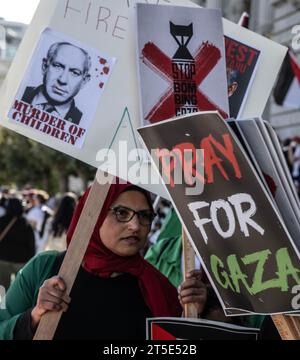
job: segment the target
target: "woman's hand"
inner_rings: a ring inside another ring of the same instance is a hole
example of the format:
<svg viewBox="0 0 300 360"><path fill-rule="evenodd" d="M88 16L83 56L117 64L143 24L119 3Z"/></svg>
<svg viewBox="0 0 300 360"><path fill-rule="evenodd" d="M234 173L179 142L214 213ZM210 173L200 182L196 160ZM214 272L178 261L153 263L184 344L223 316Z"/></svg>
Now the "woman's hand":
<svg viewBox="0 0 300 360"><path fill-rule="evenodd" d="M44 282L43 286L39 290L39 292L36 306L33 309L31 313L31 326L33 331L37 328L42 316L48 311L66 311L70 302L70 297L66 293L66 286L63 280L58 276L54 276Z"/></svg>
<svg viewBox="0 0 300 360"><path fill-rule="evenodd" d="M207 298L207 289L205 284L201 281L202 277L202 270L193 270L187 274L186 279L178 288L178 297L181 304L184 309L184 305L192 303L196 306L199 315L201 315L204 309Z"/></svg>

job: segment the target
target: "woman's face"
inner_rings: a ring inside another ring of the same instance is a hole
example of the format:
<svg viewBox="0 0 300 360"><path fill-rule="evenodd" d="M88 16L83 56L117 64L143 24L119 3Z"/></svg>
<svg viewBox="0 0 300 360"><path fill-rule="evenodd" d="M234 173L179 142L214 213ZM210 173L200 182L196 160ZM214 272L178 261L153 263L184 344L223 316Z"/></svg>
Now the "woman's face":
<svg viewBox="0 0 300 360"><path fill-rule="evenodd" d="M110 210L107 215L99 231L103 244L110 250L117 255L126 257L136 255L145 245L147 240L147 236L152 225L145 226L140 224L138 217L136 213L129 222L122 222L118 221L114 211ZM126 207L135 211L147 210L151 210L145 195L138 191L132 191L122 192L113 204L112 204L110 208Z"/></svg>

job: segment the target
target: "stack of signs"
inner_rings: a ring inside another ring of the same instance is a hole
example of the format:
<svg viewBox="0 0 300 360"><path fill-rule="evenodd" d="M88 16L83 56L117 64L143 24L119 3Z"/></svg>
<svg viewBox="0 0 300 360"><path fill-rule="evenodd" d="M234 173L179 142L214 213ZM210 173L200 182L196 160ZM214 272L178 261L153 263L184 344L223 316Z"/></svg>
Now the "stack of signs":
<svg viewBox="0 0 300 360"><path fill-rule="evenodd" d="M247 328L230 324L204 320L202 319L167 318L149 318L147 321L147 340L259 340L259 329Z"/></svg>
<svg viewBox="0 0 300 360"><path fill-rule="evenodd" d="M281 147L276 134L274 130L269 123L263 121L259 118L255 119L243 120L229 122L229 126L235 123L234 131L240 135L243 139L243 145L249 152L249 157L252 162L257 164L256 169L260 169L260 178L265 181L274 199L274 204L277 208L284 222L298 249L300 249L300 216L299 199L295 191L295 187L282 152Z"/></svg>
<svg viewBox="0 0 300 360"><path fill-rule="evenodd" d="M193 2L186 0L139 1L149 6L149 13L155 8L169 21L164 25L161 17L148 17L142 25L145 29L139 50L136 41L136 0L71 0L42 0L31 23L0 91L0 120L2 125L16 132L98 168L128 180L162 196L167 196L162 183L151 183L152 168L135 154L138 144L136 129L141 123L139 114L138 77L136 62L136 53L145 47L144 75L154 83L145 96L150 98L143 111L150 120L155 118L154 113L159 100L166 102L174 81L170 79L170 73L178 74L178 56L188 62L186 78L178 93L178 101L181 106L187 91L191 93L196 92L197 102L208 105L205 109L217 109L225 115L229 112L225 81L224 48L221 38L222 29L220 17L216 18L216 11L202 10ZM243 108L242 116L248 118L262 114L286 52L284 47L235 24L223 19L224 34L235 41L228 52L234 58L235 68L241 69L242 63L252 61L249 72L253 71L255 57L251 49L260 52L256 75ZM160 61L163 52L175 67L166 71ZM113 164L106 162L109 151L113 151ZM186 112L196 110L197 105L188 106L184 105ZM193 64L202 67L193 74ZM65 43L56 51L54 44ZM247 51L242 47L234 44L246 44ZM151 50L158 52L152 57ZM177 5L187 7L175 9ZM213 18L217 20L212 27Z"/></svg>
<svg viewBox="0 0 300 360"><path fill-rule="evenodd" d="M292 306L293 296L292 290L295 285L300 285L300 264L299 253L294 241L272 199L231 129L217 112L204 112L166 121L139 129L139 133L156 167L161 175L182 223L217 293L226 315L233 315L249 313L264 314L289 313L297 312ZM204 150L204 159L199 152L199 149ZM204 187L197 186L200 182Z"/></svg>

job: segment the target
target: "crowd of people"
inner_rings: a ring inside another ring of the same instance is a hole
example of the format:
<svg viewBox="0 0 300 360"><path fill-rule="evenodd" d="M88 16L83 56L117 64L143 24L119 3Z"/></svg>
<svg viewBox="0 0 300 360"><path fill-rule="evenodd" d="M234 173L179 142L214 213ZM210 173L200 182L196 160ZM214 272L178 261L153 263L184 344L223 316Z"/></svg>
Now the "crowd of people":
<svg viewBox="0 0 300 360"><path fill-rule="evenodd" d="M21 191L17 191L4 187L1 189L0 208L0 285L8 288L18 271L34 256L42 251L54 249L63 250L66 248L66 233L72 217L77 201L77 196L72 193L67 193L60 196L50 198L46 191L35 189L28 189Z"/></svg>

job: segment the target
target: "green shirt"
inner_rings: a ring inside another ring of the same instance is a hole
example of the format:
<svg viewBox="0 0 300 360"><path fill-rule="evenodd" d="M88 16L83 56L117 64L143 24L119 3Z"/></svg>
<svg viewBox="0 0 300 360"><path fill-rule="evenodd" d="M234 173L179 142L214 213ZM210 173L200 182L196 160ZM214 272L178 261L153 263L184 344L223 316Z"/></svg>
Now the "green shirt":
<svg viewBox="0 0 300 360"><path fill-rule="evenodd" d="M20 270L15 280L7 292L5 301L6 305L6 309L0 311L0 340L12 340L14 336L14 328L19 317L29 309L34 307L36 305L39 289L42 286L43 282L52 276L52 272L53 266L58 254L58 251L47 251L49 252L44 252L37 255L26 264L24 268Z"/></svg>

